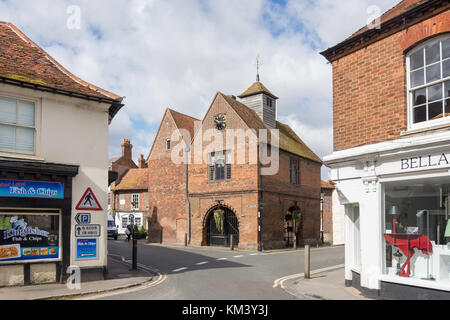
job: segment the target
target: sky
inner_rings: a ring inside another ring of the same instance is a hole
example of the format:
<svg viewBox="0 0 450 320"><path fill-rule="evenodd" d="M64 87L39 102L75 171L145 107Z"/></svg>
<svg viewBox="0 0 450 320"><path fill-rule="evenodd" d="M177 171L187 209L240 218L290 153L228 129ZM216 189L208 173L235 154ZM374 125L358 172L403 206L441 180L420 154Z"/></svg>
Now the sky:
<svg viewBox="0 0 450 320"><path fill-rule="evenodd" d="M256 55L261 55L261 82L278 97L278 120L290 125L315 153L322 157L333 152L332 107L332 67L319 52L337 44L381 14L397 4L399 0L153 0L0 0L0 20L13 23L72 73L91 83L124 97L125 106L114 119L109 128L109 157L121 155L120 145L123 138L131 139L135 161L141 155L148 156L164 112L167 107L202 120L217 91L238 96L256 80ZM327 180L329 171L323 167L322 177Z"/></svg>

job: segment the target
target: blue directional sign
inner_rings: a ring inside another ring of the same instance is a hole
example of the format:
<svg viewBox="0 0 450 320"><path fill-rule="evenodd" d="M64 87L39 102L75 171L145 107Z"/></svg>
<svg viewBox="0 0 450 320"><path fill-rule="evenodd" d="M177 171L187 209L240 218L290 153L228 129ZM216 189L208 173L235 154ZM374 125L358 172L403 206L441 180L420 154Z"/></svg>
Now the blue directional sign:
<svg viewBox="0 0 450 320"><path fill-rule="evenodd" d="M91 214L89 213L78 213L75 218L76 222L79 224L90 224L91 222Z"/></svg>
<svg viewBox="0 0 450 320"><path fill-rule="evenodd" d="M29 181L21 180L0 180L0 197L12 197L29 198L64 199L64 183L60 182Z"/></svg>

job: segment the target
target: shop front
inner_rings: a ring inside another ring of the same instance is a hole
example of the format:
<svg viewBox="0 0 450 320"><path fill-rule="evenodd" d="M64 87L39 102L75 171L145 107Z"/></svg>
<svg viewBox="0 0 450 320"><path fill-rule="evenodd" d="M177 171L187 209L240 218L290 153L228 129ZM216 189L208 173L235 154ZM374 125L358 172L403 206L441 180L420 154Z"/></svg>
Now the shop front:
<svg viewBox="0 0 450 320"><path fill-rule="evenodd" d="M22 285L59 282L66 276L65 271L70 264L72 192L72 178L78 174L78 166L44 163L0 160L0 286Z"/></svg>
<svg viewBox="0 0 450 320"><path fill-rule="evenodd" d="M368 295L397 299L450 299L450 138L447 132L442 132L420 137L413 137L336 152L325 160L332 169L332 178L336 185L340 203L346 207L345 227L346 235L346 283L360 289Z"/></svg>

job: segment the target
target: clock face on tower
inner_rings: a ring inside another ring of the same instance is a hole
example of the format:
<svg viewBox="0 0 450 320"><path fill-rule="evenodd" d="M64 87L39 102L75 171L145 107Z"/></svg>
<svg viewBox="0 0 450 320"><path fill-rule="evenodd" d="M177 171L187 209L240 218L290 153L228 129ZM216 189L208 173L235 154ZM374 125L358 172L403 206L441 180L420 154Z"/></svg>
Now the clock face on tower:
<svg viewBox="0 0 450 320"><path fill-rule="evenodd" d="M226 116L224 114L220 114L215 117L215 125L218 130L224 130L226 127Z"/></svg>

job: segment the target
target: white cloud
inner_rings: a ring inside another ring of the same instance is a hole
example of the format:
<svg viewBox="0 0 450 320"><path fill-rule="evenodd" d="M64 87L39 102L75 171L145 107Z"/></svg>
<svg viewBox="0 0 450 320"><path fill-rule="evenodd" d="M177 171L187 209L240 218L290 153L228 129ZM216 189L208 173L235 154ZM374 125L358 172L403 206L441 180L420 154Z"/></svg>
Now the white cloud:
<svg viewBox="0 0 450 320"><path fill-rule="evenodd" d="M55 0L0 1L0 19L14 23L72 72L85 80L125 97L126 105L115 118L110 128L110 156L120 155L120 143L123 138L130 138L134 146L134 156L147 155L165 108L170 107L198 118L202 118L217 91L238 95L255 81L254 59L260 53L264 64L261 74L261 81L279 97L279 115L281 120L286 120L320 157L332 152L332 95L331 68L318 52L343 40L365 24L368 18L367 9L369 5L379 5L383 12L393 6L397 0L320 0L316 1L288 0L285 7L272 3L268 0L189 0L119 0L97 1L89 0L57 1ZM81 10L81 30L70 30L65 26L69 16L66 11L69 5L78 5Z"/></svg>

